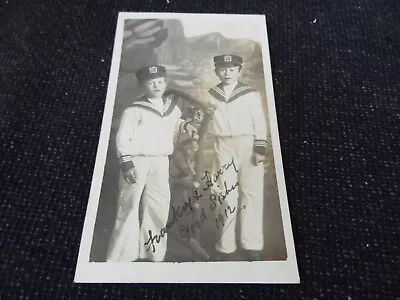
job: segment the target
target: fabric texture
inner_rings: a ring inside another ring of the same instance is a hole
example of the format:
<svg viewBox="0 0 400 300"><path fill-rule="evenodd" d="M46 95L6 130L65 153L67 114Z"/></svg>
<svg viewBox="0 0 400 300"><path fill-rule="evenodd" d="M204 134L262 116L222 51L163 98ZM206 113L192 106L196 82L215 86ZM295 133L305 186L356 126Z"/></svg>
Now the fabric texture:
<svg viewBox="0 0 400 300"><path fill-rule="evenodd" d="M197 1L170 0L138 1L80 1L78 5L64 2L3 1L0 12L0 85L0 299L9 299L228 299L400 299L399 271L400 243L400 143L400 2L395 0L317 1L313 0ZM109 76L118 11L196 12L201 13L250 13L265 14L267 18L275 98L286 183L301 281L301 285L203 285L73 284L73 278L95 161Z"/></svg>
<svg viewBox="0 0 400 300"><path fill-rule="evenodd" d="M211 188L215 196L210 204L210 210L216 209L218 213L217 218L217 226L218 238L215 247L219 252L226 253L232 253L237 250L236 239L236 220L240 218L241 227L239 241L241 248L248 250L256 250L260 251L264 248L263 233L263 216L264 196L263 192L264 184L264 167L262 163L255 165L253 158L253 148L254 138L251 136L236 136L232 137L217 137L214 148L215 155L212 174L218 174L218 170L223 170ZM238 217L232 218L235 213ZM217 205L221 201L223 205Z"/></svg>
<svg viewBox="0 0 400 300"><path fill-rule="evenodd" d="M160 229L165 228L168 218L168 210L170 202L170 190L168 177L169 165L168 156L162 156L152 157L146 156L138 156L133 158L134 163L137 175L137 182L133 185L127 183L121 176L120 181L117 216L112 238L109 249L108 261L117 261L131 262L139 259L148 259L152 261L163 261L167 247L167 235L163 230L161 239ZM140 206L142 206L142 220L140 223L139 216ZM149 237L149 230L153 232Z"/></svg>

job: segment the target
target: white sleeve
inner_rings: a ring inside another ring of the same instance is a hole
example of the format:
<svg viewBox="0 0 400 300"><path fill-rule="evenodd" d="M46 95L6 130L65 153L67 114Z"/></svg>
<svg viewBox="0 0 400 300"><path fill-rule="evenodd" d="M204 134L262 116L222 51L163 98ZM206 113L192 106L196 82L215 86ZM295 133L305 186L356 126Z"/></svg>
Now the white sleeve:
<svg viewBox="0 0 400 300"><path fill-rule="evenodd" d="M174 145L178 140L180 135L184 133L186 131L183 129L186 124L186 121L184 119L180 118L179 119L174 129L174 136L173 134L174 140Z"/></svg>
<svg viewBox="0 0 400 300"><path fill-rule="evenodd" d="M251 115L253 124L254 132L255 135L254 148L261 149L266 148L267 144L267 124L262 103L262 98L259 92L254 92L253 100L250 106Z"/></svg>
<svg viewBox="0 0 400 300"><path fill-rule="evenodd" d="M132 160L131 152L132 142L134 132L138 125L140 118L140 110L134 107L130 107L125 110L121 118L120 125L116 137L116 145L118 158L119 158L121 163L127 162Z"/></svg>

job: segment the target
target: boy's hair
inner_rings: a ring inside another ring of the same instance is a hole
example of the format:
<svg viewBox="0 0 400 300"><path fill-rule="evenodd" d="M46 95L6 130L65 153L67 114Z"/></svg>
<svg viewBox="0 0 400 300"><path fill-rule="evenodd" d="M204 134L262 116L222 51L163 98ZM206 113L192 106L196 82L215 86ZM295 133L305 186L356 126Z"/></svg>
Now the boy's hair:
<svg viewBox="0 0 400 300"><path fill-rule="evenodd" d="M230 67L220 65L216 65L215 68L215 72L219 71L218 70L218 69L223 68L228 68ZM242 65L238 65L239 69L239 73L242 69ZM230 66L233 67L237 67L235 66Z"/></svg>
<svg viewBox="0 0 400 300"><path fill-rule="evenodd" d="M164 78L165 82L167 80L166 76L156 76L158 77L151 78L147 78L142 80L138 80L138 84L141 86L143 86L144 83L148 80L152 80L158 78Z"/></svg>

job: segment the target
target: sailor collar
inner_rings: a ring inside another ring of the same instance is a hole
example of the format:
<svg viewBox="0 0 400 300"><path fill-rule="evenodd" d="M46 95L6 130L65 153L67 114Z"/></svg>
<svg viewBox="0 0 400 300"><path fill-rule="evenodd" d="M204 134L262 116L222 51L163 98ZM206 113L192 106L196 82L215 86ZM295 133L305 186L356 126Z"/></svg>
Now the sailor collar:
<svg viewBox="0 0 400 300"><path fill-rule="evenodd" d="M208 91L210 95L211 95L217 99L224 102L231 102L244 95L253 92L257 91L256 90L241 82L238 82L229 98L225 98L223 86L223 84L221 83L212 88Z"/></svg>
<svg viewBox="0 0 400 300"><path fill-rule="evenodd" d="M162 97L163 101L163 112L160 112L150 100L144 95L140 97L130 106L133 107L140 107L153 112L163 117L168 115L172 112L175 107L177 103L177 101L175 98L171 99L173 97L166 97L164 96Z"/></svg>

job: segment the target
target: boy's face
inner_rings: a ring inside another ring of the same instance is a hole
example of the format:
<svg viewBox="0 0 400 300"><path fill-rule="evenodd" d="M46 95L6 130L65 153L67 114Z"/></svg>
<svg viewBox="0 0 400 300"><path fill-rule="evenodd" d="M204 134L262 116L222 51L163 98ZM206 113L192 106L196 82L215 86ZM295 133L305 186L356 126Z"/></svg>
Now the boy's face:
<svg viewBox="0 0 400 300"><path fill-rule="evenodd" d="M159 77L152 79L144 80L142 83L143 90L147 97L152 98L161 98L165 91L167 86L166 79L165 77Z"/></svg>
<svg viewBox="0 0 400 300"><path fill-rule="evenodd" d="M235 83L239 78L241 74L241 70L240 66L236 66L224 67L220 66L215 69L216 74L224 85L227 85Z"/></svg>

